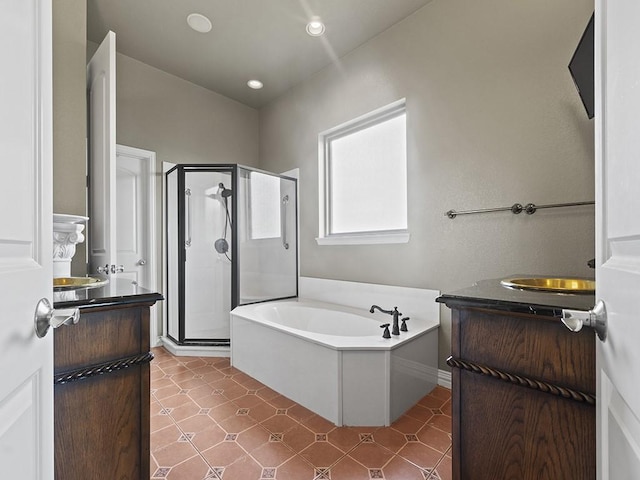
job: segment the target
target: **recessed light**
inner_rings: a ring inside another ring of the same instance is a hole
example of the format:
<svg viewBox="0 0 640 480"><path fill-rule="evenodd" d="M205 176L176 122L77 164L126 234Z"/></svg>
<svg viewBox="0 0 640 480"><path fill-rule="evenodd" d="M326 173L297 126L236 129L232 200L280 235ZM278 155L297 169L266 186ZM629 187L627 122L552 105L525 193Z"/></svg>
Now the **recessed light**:
<svg viewBox="0 0 640 480"><path fill-rule="evenodd" d="M255 89L259 89L263 88L263 84L261 81L254 79L247 81L247 84L250 88Z"/></svg>
<svg viewBox="0 0 640 480"><path fill-rule="evenodd" d="M212 24L210 20L205 16L201 14L197 13L193 13L187 16L187 22L190 27L194 30L201 33L205 33L209 32L212 28Z"/></svg>
<svg viewBox="0 0 640 480"><path fill-rule="evenodd" d="M306 32L311 36L321 36L325 31L325 25L321 20L317 18L313 18L306 26Z"/></svg>

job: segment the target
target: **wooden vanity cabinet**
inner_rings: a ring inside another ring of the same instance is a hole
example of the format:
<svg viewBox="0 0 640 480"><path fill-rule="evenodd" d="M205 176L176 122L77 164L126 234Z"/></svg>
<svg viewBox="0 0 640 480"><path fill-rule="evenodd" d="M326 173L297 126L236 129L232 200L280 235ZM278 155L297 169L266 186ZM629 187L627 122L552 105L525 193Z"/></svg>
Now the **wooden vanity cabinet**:
<svg viewBox="0 0 640 480"><path fill-rule="evenodd" d="M80 322L76 325L59 327L54 332L54 403L55 479L60 480L113 480L124 479L137 480L150 478L149 431L150 384L149 363L151 359L149 333L149 308L156 300L141 300L132 302L130 298L126 304L81 308Z"/></svg>
<svg viewBox="0 0 640 480"><path fill-rule="evenodd" d="M452 309L452 351L448 364L452 366L453 476L454 480L588 480L596 478L595 367L595 336L593 330L586 328L577 333L570 332L557 317L518 313L488 308L471 308L446 302Z"/></svg>

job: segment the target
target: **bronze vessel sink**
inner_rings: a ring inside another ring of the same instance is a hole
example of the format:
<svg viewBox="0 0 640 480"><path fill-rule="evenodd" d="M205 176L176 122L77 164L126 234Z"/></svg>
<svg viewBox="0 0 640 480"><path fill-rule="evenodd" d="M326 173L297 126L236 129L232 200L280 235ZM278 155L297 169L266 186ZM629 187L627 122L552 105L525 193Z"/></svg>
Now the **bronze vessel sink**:
<svg viewBox="0 0 640 480"><path fill-rule="evenodd" d="M501 284L506 287L527 290L541 291L559 293L583 293L587 294L594 293L596 284L594 280L582 278L558 277L518 277L516 278L510 278L502 280Z"/></svg>
<svg viewBox="0 0 640 480"><path fill-rule="evenodd" d="M94 288L107 284L109 279L94 277L59 277L57 278L53 278L53 284L54 290L70 290L84 288Z"/></svg>

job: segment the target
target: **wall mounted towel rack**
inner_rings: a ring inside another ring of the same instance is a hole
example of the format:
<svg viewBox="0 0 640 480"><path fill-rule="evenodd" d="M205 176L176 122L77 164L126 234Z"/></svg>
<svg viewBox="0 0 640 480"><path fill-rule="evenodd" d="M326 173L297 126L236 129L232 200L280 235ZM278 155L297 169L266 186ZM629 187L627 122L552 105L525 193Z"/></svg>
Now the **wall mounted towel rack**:
<svg viewBox="0 0 640 480"><path fill-rule="evenodd" d="M516 203L509 207L488 208L484 209L468 210L463 211L449 210L445 214L448 218L453 219L460 215L506 211L510 211L514 214L519 214L524 212L530 215L534 214L539 209L566 207L590 205L594 205L595 201L587 201L585 202L580 202L562 203L541 205L537 205L533 203L529 203L523 206L522 204Z"/></svg>

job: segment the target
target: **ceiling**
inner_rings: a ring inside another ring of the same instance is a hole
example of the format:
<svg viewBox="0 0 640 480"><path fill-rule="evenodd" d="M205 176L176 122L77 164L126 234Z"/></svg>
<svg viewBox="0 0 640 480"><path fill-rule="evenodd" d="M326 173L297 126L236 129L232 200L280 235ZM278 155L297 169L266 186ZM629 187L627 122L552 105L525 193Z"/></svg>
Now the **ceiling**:
<svg viewBox="0 0 640 480"><path fill-rule="evenodd" d="M318 71L427 4L431 0L87 0L87 39L99 44L110 29L116 33L116 51L255 108L259 108ZM209 33L198 33L187 26L186 17L193 12L207 16L214 26ZM305 25L314 16L320 17L327 27L323 37L312 37L306 34ZM249 79L258 79L264 83L264 89L254 91L246 85Z"/></svg>

